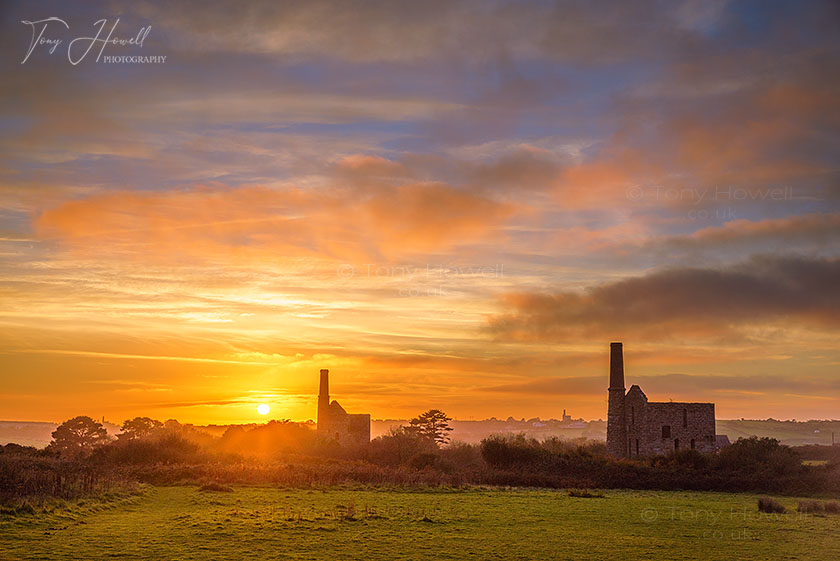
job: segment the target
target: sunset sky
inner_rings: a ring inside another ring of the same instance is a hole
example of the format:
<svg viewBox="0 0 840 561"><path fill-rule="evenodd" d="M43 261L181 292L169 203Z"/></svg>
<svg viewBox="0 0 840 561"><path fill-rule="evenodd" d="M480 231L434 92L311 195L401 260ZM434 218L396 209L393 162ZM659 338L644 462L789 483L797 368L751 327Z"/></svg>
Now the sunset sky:
<svg viewBox="0 0 840 561"><path fill-rule="evenodd" d="M839 418L840 404L840 5L833 1L509 2L491 0L411 2L248 2L221 8L196 2L3 2L0 41L0 420L60 421L81 413L118 422L137 415L199 423L255 422L259 402L271 405L271 418L314 419L319 368L331 370L332 394L350 412L370 412L373 418L405 418L435 406L460 419L496 416L606 418L609 342L624 341L627 384L638 383L652 400L714 401L719 418ZM111 28L119 16L115 35L127 39L151 25L142 46L107 45L104 55L166 55L165 63L96 63L97 47L76 66L67 60L72 38L95 35L100 18ZM52 15L70 24L50 23L44 35L65 39L53 53L38 45L25 62L34 22Z"/></svg>

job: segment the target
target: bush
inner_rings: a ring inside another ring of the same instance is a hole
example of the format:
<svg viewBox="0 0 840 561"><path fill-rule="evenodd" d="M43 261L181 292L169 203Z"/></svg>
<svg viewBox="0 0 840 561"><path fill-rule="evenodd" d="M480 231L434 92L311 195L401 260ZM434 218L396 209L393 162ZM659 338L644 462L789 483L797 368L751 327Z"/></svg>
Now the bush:
<svg viewBox="0 0 840 561"><path fill-rule="evenodd" d="M727 471L756 472L768 472L776 475L793 474L801 470L801 459L798 454L789 447L780 444L778 440L770 438L759 438L754 436L749 438L739 438L736 442L720 451L717 457L717 467Z"/></svg>
<svg viewBox="0 0 840 561"><path fill-rule="evenodd" d="M381 436L370 442L367 451L367 457L372 463L383 466L389 466L408 465L412 463L420 463L419 469L429 464L429 457L437 454L438 450L437 445L429 439L407 432L401 428L393 429L386 435Z"/></svg>
<svg viewBox="0 0 840 561"><path fill-rule="evenodd" d="M473 470L482 468L484 463L479 446L460 442L453 442L440 450L440 456L442 463L449 465L455 470Z"/></svg>
<svg viewBox="0 0 840 561"><path fill-rule="evenodd" d="M834 501L829 501L824 504L824 512L831 514L840 514L840 502Z"/></svg>
<svg viewBox="0 0 840 561"><path fill-rule="evenodd" d="M802 501L799 501L797 510L801 513L814 513L823 512L824 510L823 504L818 501L814 500L806 500Z"/></svg>
<svg viewBox="0 0 840 561"><path fill-rule="evenodd" d="M672 452L666 456L654 458L652 464L670 467L687 468L698 470L704 469L710 465L710 457L702 453L697 450L687 449Z"/></svg>
<svg viewBox="0 0 840 561"><path fill-rule="evenodd" d="M520 434L513 437L507 436L495 435L485 438L481 443L481 454L486 463L492 467L501 469L522 468L532 470L546 467L552 464L553 454L534 439L526 439L524 435Z"/></svg>
<svg viewBox="0 0 840 561"><path fill-rule="evenodd" d="M130 491L136 487L136 483L119 475L94 464L90 461L79 457L72 459L41 453L31 455L0 454L0 504L10 504L19 499L53 497L67 499L99 495L116 491Z"/></svg>
<svg viewBox="0 0 840 561"><path fill-rule="evenodd" d="M436 467L438 463L438 455L433 453L422 453L415 456L409 461L409 465L415 469L423 469Z"/></svg>
<svg viewBox="0 0 840 561"><path fill-rule="evenodd" d="M118 441L100 448L93 454L93 460L111 464L145 464L164 463L168 464L200 461L205 459L197 444L188 440L179 434L163 433L158 436Z"/></svg>
<svg viewBox="0 0 840 561"><path fill-rule="evenodd" d="M758 498L758 510L762 512L769 513L785 513L786 511L785 507L777 501L771 498L766 497Z"/></svg>

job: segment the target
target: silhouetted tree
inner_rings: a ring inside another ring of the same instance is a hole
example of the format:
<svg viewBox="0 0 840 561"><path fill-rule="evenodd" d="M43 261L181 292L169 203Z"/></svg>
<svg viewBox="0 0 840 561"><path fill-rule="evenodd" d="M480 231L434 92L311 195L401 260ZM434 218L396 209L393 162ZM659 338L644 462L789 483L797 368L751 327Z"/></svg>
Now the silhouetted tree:
<svg viewBox="0 0 840 561"><path fill-rule="evenodd" d="M137 417L125 421L122 425L122 433L118 436L122 440L133 440L147 436L161 429L164 425L160 421L152 419L148 417Z"/></svg>
<svg viewBox="0 0 840 561"><path fill-rule="evenodd" d="M52 449L63 453L74 454L88 452L99 446L107 443L110 439L102 424L86 416L79 416L61 423L52 434L53 440L48 447Z"/></svg>
<svg viewBox="0 0 840 561"><path fill-rule="evenodd" d="M408 425L405 429L407 433L416 435L428 439L438 445L446 444L449 440L448 432L453 430L448 424L452 419L448 417L441 410L435 409L431 409L415 418L410 420Z"/></svg>

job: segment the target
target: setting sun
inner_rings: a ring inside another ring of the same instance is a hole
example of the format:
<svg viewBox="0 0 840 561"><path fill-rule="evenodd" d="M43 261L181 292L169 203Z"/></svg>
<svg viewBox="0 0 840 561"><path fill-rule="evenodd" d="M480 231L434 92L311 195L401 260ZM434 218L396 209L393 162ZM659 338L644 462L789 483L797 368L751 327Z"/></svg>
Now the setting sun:
<svg viewBox="0 0 840 561"><path fill-rule="evenodd" d="M270 411L270 407L266 404L260 404L257 408L257 412L261 415L267 415Z"/></svg>

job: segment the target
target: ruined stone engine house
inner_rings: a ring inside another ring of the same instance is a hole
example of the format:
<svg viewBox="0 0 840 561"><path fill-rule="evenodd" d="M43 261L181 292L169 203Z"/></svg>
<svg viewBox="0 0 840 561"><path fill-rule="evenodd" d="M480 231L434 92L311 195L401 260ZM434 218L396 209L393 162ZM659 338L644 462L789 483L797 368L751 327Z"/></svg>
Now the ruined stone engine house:
<svg viewBox="0 0 840 561"><path fill-rule="evenodd" d="M348 414L340 404L334 400L330 403L329 390L329 370L323 368L320 372L320 384L317 413L317 433L323 440L332 440L343 446L354 446L370 443L370 414Z"/></svg>
<svg viewBox="0 0 840 561"><path fill-rule="evenodd" d="M625 395L623 353L622 343L614 341L611 345L610 364L610 376L607 429L607 449L612 456L622 458L661 455L680 450L693 449L702 452L712 452L716 450L715 404L710 403L666 402L649 402L645 394L638 385L632 385Z"/></svg>

